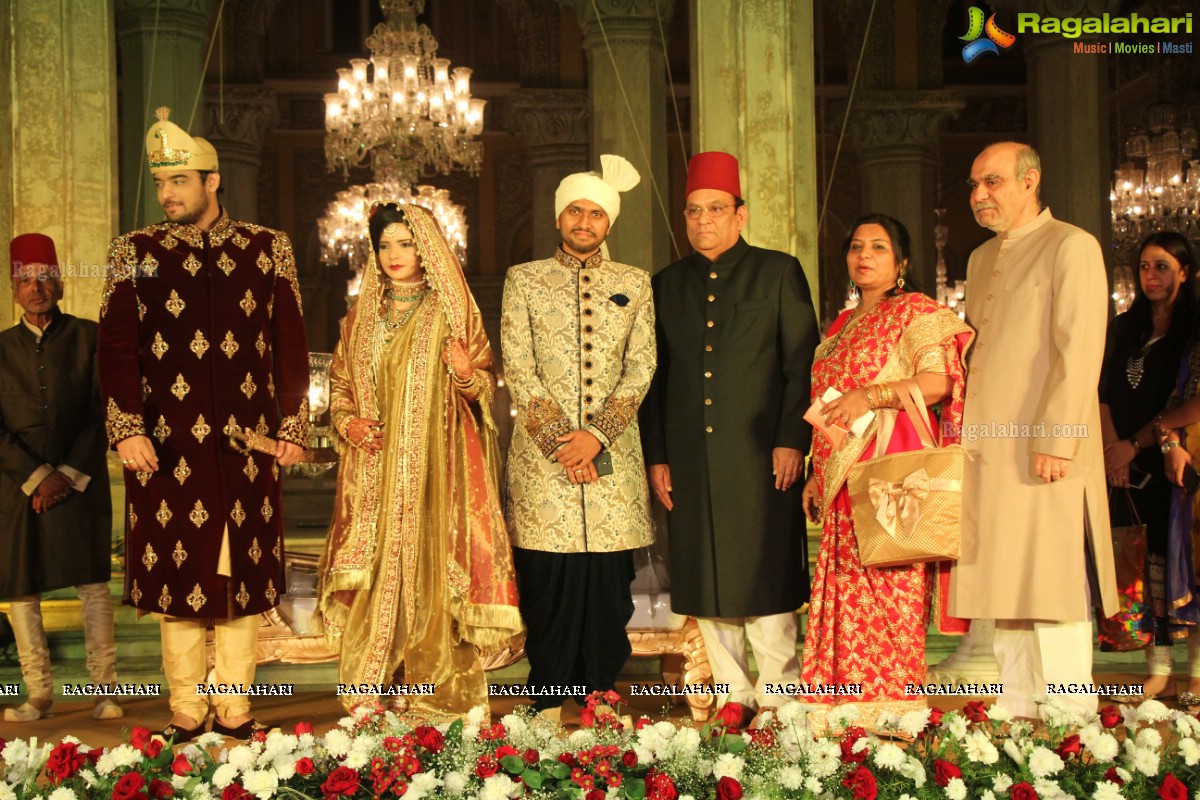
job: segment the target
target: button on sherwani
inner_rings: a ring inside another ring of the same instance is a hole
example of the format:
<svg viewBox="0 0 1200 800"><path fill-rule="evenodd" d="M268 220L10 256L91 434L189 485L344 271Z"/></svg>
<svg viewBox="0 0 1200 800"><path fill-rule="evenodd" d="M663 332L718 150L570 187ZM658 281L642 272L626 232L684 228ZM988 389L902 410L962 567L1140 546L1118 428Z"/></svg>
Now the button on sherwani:
<svg viewBox="0 0 1200 800"><path fill-rule="evenodd" d="M517 414L508 460L506 514L514 547L560 553L621 551L644 546L652 542L646 478L636 414L655 370L654 305L647 271L603 259L598 253L583 263L559 250L556 257L510 267L504 287L501 338L505 375ZM574 485L553 457L557 438L579 428L593 433L611 456L614 472L590 484Z"/></svg>
<svg viewBox="0 0 1200 800"><path fill-rule="evenodd" d="M157 473L126 472L126 560L124 601L142 610L179 617L224 618L259 613L276 605L284 590L279 472L273 456L257 453L242 456L227 443L232 425L304 446L308 422L308 358L291 242L280 232L222 216L210 231L171 222L151 226L113 240L101 309L99 337L99 369L110 445L137 434L149 436L159 459Z"/></svg>

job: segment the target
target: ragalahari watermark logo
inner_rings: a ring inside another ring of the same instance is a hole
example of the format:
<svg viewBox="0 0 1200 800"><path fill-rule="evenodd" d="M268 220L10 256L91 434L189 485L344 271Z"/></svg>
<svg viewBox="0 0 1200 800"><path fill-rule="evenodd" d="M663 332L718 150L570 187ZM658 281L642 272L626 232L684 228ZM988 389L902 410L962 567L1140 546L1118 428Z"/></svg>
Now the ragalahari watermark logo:
<svg viewBox="0 0 1200 800"><path fill-rule="evenodd" d="M1015 43L1016 36L1005 31L997 25L994 14L985 18L985 13L981 8L973 6L968 9L968 31L959 39L966 42L962 52L963 60L969 64L985 53L999 55L1000 49L1007 49Z"/></svg>

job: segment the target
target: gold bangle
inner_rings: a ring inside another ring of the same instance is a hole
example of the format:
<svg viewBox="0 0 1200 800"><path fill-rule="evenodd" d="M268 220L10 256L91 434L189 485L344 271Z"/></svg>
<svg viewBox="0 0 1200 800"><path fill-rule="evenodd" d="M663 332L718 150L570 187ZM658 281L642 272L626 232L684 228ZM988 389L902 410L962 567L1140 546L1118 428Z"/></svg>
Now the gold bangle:
<svg viewBox="0 0 1200 800"><path fill-rule="evenodd" d="M875 410L878 406L878 398L877 393L872 391L873 389L878 388L874 385L867 385L865 388L869 409Z"/></svg>

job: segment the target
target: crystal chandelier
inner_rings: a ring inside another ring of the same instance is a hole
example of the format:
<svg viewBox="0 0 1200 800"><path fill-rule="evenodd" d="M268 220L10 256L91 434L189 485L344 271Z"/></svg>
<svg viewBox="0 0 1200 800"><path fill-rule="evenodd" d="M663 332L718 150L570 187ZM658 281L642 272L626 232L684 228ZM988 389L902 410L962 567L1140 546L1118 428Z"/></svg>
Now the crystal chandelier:
<svg viewBox="0 0 1200 800"><path fill-rule="evenodd" d="M1139 254L1134 252L1142 240L1155 231L1172 230L1194 239L1200 234L1200 163L1193 161L1197 146L1197 130L1189 124L1177 129L1175 107L1169 104L1156 104L1148 110L1148 132L1135 128L1125 142L1126 161L1121 163L1115 171L1110 199L1113 224L1113 242L1118 263L1135 264ZM1124 298L1120 298L1113 296L1119 308Z"/></svg>
<svg viewBox="0 0 1200 800"><path fill-rule="evenodd" d="M325 214L318 222L318 232L321 245L321 261L328 265L336 265L345 257L356 274L349 281L349 296L356 296L368 261L370 244L368 225L368 211L375 201L395 201L401 204L416 204L430 211L438 223L448 246L465 267L467 229L464 206L452 202L449 191L429 185L418 185L415 190L394 180L350 187L337 193L336 199L328 204Z"/></svg>
<svg viewBox="0 0 1200 800"><path fill-rule="evenodd" d="M462 66L451 70L449 59L436 57L437 43L427 26L417 23L417 17L424 9L424 0L380 0L385 19L366 40L372 58L350 60L351 67L338 70L338 92L325 95L326 113L325 151L328 169L349 176L349 168L366 164L369 155L375 177L386 176L404 184L414 184L420 174L446 174L458 167L477 175L482 163L482 147L477 138L483 129L484 100L470 97L470 69Z"/></svg>
<svg viewBox="0 0 1200 800"><path fill-rule="evenodd" d="M938 208L934 209L937 221L935 228L935 243L937 254L935 286L937 301L958 315L961 319L965 319L965 300L967 284L965 280L951 283L948 279L948 270L945 260L944 251L948 241L948 227L945 223L943 218L946 213L946 208Z"/></svg>

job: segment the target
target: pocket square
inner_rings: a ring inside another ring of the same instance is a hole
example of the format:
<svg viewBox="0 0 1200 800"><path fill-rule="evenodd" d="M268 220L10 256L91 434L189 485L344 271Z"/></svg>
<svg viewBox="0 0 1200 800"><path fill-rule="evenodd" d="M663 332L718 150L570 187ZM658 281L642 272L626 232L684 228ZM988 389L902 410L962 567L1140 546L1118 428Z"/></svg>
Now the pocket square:
<svg viewBox="0 0 1200 800"><path fill-rule="evenodd" d="M621 307L627 306L630 300L625 294L615 294L608 299Z"/></svg>

